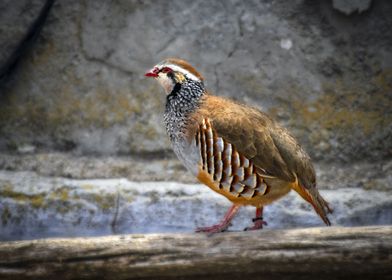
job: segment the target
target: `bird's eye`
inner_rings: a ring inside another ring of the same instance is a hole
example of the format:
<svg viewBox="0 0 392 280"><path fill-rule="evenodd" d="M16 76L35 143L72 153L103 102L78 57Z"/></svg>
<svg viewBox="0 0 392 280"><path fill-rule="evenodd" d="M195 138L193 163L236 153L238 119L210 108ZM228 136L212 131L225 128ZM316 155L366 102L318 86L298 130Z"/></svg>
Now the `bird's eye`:
<svg viewBox="0 0 392 280"><path fill-rule="evenodd" d="M162 73L168 73L172 71L173 70L169 67L163 67L161 70Z"/></svg>

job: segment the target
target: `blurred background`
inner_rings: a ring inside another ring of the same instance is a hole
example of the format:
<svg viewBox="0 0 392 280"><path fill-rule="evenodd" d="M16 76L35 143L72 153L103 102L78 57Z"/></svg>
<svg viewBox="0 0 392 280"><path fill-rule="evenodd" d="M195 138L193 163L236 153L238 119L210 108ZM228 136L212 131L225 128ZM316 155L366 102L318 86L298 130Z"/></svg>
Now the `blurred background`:
<svg viewBox="0 0 392 280"><path fill-rule="evenodd" d="M1 0L0 8L0 240L37 238L51 236L72 236L143 232L190 232L194 227L217 222L231 203L196 182L177 160L171 150L163 125L165 95L158 84L143 77L144 72L166 57L179 57L187 60L202 73L211 92L252 105L266 112L290 130L310 154L316 166L321 191L335 208L333 224L349 226L392 223L392 2L387 0L255 1L142 1L128 0L106 1ZM304 201L293 194L265 209L270 228L321 226L321 222ZM250 224L254 209L244 209L234 223L234 229L241 229Z"/></svg>

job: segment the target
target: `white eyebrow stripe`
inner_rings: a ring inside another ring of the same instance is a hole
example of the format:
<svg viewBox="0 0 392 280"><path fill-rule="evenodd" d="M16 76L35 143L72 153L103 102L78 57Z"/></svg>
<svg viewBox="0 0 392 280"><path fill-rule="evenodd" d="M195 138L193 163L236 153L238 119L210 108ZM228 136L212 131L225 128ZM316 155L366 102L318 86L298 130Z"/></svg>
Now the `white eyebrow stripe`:
<svg viewBox="0 0 392 280"><path fill-rule="evenodd" d="M164 64L159 66L168 67L175 71L176 71L180 72L184 74L189 78L193 80L200 81L200 79L193 74L191 73L187 70L177 65L173 64Z"/></svg>

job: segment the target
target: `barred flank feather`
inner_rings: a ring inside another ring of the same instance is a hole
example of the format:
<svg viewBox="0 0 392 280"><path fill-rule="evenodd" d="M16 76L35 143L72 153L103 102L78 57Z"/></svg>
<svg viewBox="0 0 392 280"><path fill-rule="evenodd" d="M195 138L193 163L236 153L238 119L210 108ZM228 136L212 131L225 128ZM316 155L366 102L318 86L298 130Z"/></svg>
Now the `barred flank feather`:
<svg viewBox="0 0 392 280"><path fill-rule="evenodd" d="M196 144L199 148L202 168L209 173L213 181L218 183L220 189L224 190L232 196L237 197L243 197L247 199L250 199L256 196L267 194L269 189L266 183L260 174L256 172L257 168L255 168L252 162L244 156L239 154L235 147L217 135L208 119L203 119L195 136Z"/></svg>

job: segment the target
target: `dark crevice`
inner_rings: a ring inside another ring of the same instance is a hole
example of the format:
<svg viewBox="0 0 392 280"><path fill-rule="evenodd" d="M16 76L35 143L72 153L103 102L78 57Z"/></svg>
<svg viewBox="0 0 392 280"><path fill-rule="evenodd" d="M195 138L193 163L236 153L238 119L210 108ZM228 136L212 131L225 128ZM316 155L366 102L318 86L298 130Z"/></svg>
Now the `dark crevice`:
<svg viewBox="0 0 392 280"><path fill-rule="evenodd" d="M56 0L47 0L41 10L37 17L28 29L24 37L20 41L17 46L9 57L4 64L0 66L0 85L4 84L9 78L17 67L18 63L32 46L38 37L46 21L50 11L55 1Z"/></svg>
<svg viewBox="0 0 392 280"><path fill-rule="evenodd" d="M116 229L118 217L119 213L120 201L121 194L120 196L120 192L117 188L117 192L115 206L115 211L112 222L111 223L112 234L116 234Z"/></svg>

